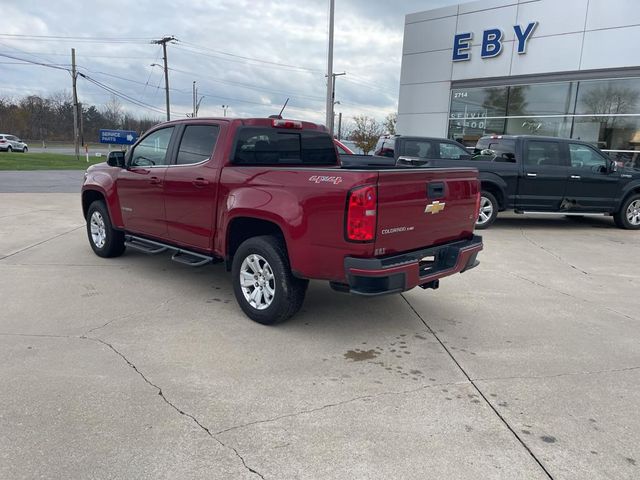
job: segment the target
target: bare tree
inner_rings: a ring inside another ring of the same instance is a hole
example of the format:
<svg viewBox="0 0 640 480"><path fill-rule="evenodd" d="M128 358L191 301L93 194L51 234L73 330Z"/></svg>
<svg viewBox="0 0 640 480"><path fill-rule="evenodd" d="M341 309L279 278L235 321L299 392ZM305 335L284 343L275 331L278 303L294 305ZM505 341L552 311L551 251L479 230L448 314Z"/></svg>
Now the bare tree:
<svg viewBox="0 0 640 480"><path fill-rule="evenodd" d="M355 143L358 148L362 149L365 155L373 150L380 136L383 132L383 127L374 118L363 115L353 116L354 127L350 137Z"/></svg>
<svg viewBox="0 0 640 480"><path fill-rule="evenodd" d="M110 96L112 97L105 104L102 113L109 127L114 128L120 128L123 120L123 109L122 104L118 98L114 96Z"/></svg>
<svg viewBox="0 0 640 480"><path fill-rule="evenodd" d="M385 118L383 124L383 126L387 134L391 135L395 135L397 132L396 125L397 127L397 113L389 113Z"/></svg>

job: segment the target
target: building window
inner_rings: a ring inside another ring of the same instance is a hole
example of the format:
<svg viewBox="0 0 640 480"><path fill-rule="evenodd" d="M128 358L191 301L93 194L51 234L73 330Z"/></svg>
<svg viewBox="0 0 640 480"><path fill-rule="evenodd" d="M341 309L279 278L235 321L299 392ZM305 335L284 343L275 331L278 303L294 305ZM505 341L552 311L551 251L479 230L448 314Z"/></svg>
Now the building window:
<svg viewBox="0 0 640 480"><path fill-rule="evenodd" d="M625 160L625 155L636 157L635 149L640 153L640 78L592 80L568 82L556 82L494 87L452 89L448 136L472 147L481 136L493 134L513 134L544 135L580 139L606 150L627 150L631 152L616 152L617 156Z"/></svg>

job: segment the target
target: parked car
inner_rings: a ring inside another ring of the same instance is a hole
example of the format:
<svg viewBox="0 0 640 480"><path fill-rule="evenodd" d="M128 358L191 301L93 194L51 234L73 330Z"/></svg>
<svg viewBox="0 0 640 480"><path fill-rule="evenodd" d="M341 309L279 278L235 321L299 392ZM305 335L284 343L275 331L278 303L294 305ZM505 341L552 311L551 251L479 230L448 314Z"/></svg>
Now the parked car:
<svg viewBox="0 0 640 480"><path fill-rule="evenodd" d="M354 154L354 152L342 142L334 138L334 142L338 151L339 156L340 155L350 155Z"/></svg>
<svg viewBox="0 0 640 480"><path fill-rule="evenodd" d="M13 151L25 153L28 151L28 145L21 140L17 137L13 135L7 134L0 134L0 151L12 152Z"/></svg>
<svg viewBox="0 0 640 480"><path fill-rule="evenodd" d="M488 228L495 220L499 211L513 210L517 213L554 213L568 215L585 215L596 214L613 216L617 227L628 229L640 229L640 169L621 167L607 155L587 142L564 138L518 135L493 135L482 137L477 143L473 157L462 157L458 160L430 159L428 165L433 167L474 166L479 170L482 188L480 213L476 228Z"/></svg>
<svg viewBox="0 0 640 480"><path fill-rule="evenodd" d="M480 186L476 170L469 168L443 169L351 169L340 167L334 143L324 127L306 122L278 119L208 119L196 118L163 123L152 128L125 153L111 152L107 162L87 169L81 197L90 246L99 257L116 257L130 247L150 254L172 251L172 259L192 267L222 261L232 273L233 290L240 306L249 318L266 325L290 318L302 305L309 279L326 280L336 290L366 296L401 292L415 287L438 288L440 278L475 267L483 239L473 233L480 199Z"/></svg>

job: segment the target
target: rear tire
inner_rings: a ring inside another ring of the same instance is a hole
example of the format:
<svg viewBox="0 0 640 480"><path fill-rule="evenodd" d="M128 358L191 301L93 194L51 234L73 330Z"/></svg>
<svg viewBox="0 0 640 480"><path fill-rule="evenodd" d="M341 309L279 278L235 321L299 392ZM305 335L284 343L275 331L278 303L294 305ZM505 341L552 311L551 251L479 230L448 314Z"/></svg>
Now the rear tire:
<svg viewBox="0 0 640 480"><path fill-rule="evenodd" d="M280 238L273 236L257 236L243 242L234 254L232 266L232 278L234 293L237 301L243 311L250 319L265 325L271 325L282 322L293 316L301 308L309 281L296 278L291 271L288 257L284 243Z"/></svg>
<svg viewBox="0 0 640 480"><path fill-rule="evenodd" d="M125 251L124 236L124 232L114 229L111 222L108 211L103 201L95 200L89 207L87 211L87 232L90 245L94 252L99 256L104 258L108 258L120 256Z"/></svg>
<svg viewBox="0 0 640 480"><path fill-rule="evenodd" d="M499 206L495 196L489 192L484 190L481 191L480 210L478 218L475 225L475 229L485 229L492 225L497 218Z"/></svg>
<svg viewBox="0 0 640 480"><path fill-rule="evenodd" d="M27 153L28 151L28 150L27 146L25 146L22 151L22 153Z"/></svg>
<svg viewBox="0 0 640 480"><path fill-rule="evenodd" d="M10 146L8 146L7 151L9 153L11 153L13 150L14 149Z"/></svg>
<svg viewBox="0 0 640 480"><path fill-rule="evenodd" d="M619 211L614 214L614 219L616 226L623 229L636 230L640 229L640 194L632 194L624 200Z"/></svg>

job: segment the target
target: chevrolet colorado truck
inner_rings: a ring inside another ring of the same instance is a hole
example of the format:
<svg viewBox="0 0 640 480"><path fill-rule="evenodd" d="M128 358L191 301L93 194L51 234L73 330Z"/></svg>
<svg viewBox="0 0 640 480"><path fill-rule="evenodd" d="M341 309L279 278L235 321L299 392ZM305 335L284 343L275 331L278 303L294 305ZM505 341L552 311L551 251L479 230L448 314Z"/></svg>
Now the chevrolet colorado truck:
<svg viewBox="0 0 640 480"><path fill-rule="evenodd" d="M477 171L470 168L428 169L405 169L341 168L333 140L324 127L312 123L280 119L211 119L199 118L160 123L144 135L126 152L111 152L107 162L88 168L82 188L82 204L90 246L99 257L116 257L129 248L152 254L170 251L174 260L193 267L223 261L231 272L235 297L247 316L258 323L271 324L290 318L302 305L309 279L327 280L335 290L368 296L400 292L416 287L437 289L440 278L475 267L483 239L473 233L480 201Z"/></svg>

